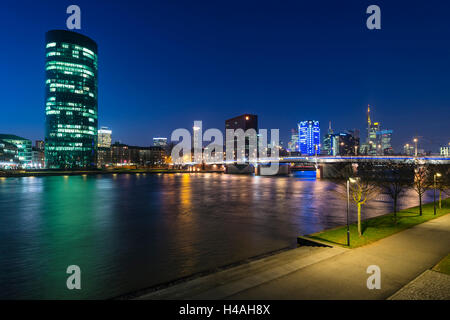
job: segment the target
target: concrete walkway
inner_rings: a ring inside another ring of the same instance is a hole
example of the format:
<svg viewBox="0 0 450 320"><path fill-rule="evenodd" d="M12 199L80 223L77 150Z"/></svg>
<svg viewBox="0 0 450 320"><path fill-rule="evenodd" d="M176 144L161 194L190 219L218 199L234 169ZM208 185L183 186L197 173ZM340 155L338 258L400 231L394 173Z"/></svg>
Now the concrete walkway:
<svg viewBox="0 0 450 320"><path fill-rule="evenodd" d="M442 217L419 225L364 247L350 250L341 248L303 247L234 268L196 279L141 296L140 299L290 299L387 299L426 270L431 268L450 252L450 214ZM381 289L369 290L365 284L370 275L365 272L370 265L378 265L381 270Z"/></svg>

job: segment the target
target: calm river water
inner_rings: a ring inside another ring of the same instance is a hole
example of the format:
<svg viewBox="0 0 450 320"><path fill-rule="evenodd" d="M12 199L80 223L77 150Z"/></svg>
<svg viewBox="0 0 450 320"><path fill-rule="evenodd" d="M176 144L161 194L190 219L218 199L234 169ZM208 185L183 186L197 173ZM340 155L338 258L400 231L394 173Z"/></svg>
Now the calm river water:
<svg viewBox="0 0 450 320"><path fill-rule="evenodd" d="M0 178L0 299L56 299L109 298L286 247L295 247L297 236L344 224L346 203L333 190L337 187L330 182L318 180L310 173L297 173L292 177L260 177L213 174L105 175L95 176ZM366 217L391 212L391 203L387 196L381 195L363 209ZM67 290L66 285L68 265L77 265L81 268L82 290ZM401 208L418 204L415 193L410 192L401 200ZM351 216L355 219L354 210Z"/></svg>

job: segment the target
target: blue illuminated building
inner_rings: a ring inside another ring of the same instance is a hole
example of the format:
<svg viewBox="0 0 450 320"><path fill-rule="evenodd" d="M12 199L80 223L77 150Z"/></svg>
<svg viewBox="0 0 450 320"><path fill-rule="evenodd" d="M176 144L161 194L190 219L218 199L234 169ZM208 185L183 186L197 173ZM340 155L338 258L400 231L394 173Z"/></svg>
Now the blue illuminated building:
<svg viewBox="0 0 450 320"><path fill-rule="evenodd" d="M319 121L311 120L303 121L298 124L299 136L299 143L300 151L302 155L311 155L320 154L320 130Z"/></svg>

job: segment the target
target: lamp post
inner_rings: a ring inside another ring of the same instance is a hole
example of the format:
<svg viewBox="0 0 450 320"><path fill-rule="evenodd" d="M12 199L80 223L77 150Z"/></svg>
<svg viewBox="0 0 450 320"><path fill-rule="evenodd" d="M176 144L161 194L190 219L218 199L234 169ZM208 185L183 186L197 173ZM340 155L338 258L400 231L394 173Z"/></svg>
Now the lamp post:
<svg viewBox="0 0 450 320"><path fill-rule="evenodd" d="M349 218L350 200L350 182L355 182L355 180L351 178L350 177L347 181L347 213L346 217L347 229L347 245L349 248L350 244L350 239L349 222Z"/></svg>
<svg viewBox="0 0 450 320"><path fill-rule="evenodd" d="M439 173L435 173L434 176L434 215L436 215L436 181L437 177L439 177L442 175Z"/></svg>

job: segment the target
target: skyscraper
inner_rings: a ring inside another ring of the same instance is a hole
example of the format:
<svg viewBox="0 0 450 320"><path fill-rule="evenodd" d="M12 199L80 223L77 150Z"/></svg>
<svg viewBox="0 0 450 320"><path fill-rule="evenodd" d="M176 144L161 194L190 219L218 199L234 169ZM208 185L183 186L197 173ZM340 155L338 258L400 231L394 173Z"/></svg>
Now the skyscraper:
<svg viewBox="0 0 450 320"><path fill-rule="evenodd" d="M319 121L311 120L303 121L298 124L299 136L299 141L300 151L302 155L320 155L320 128Z"/></svg>
<svg viewBox="0 0 450 320"><path fill-rule="evenodd" d="M393 153L392 142L391 144L393 130L381 130L377 133L378 135L377 139L378 141L378 146L380 146L380 149L379 154L384 154L384 155Z"/></svg>
<svg viewBox="0 0 450 320"><path fill-rule="evenodd" d="M46 33L46 127L45 149L47 168L81 168L96 167L97 137L98 122L97 115L97 44L91 39L78 33L62 30L53 30Z"/></svg>
<svg viewBox="0 0 450 320"><path fill-rule="evenodd" d="M329 128L327 133L324 137L323 141L322 152L327 155L337 155L335 154L334 153L333 144L334 132L331 126L331 120L329 123Z"/></svg>
<svg viewBox="0 0 450 320"><path fill-rule="evenodd" d="M298 130L292 129L291 132L291 138L289 142L288 143L288 151L291 152L298 152L299 148L298 141L299 141Z"/></svg>
<svg viewBox="0 0 450 320"><path fill-rule="evenodd" d="M379 122L372 122L370 115L370 106L368 106L367 113L367 136L366 143L362 144L361 149L361 153L367 155L375 155L392 154L393 152L391 142L393 130L382 130Z"/></svg>
<svg viewBox="0 0 450 320"><path fill-rule="evenodd" d="M254 129L258 135L258 119L257 115L249 114L244 114L239 116L229 119L225 121L225 131L228 129L236 130L241 129L245 132L250 129ZM255 159L258 155L258 150L250 150L250 141L248 137L245 137L245 147L244 154L238 155L237 143L237 139L233 137L233 141L226 141L226 144L234 145L233 150L234 155L232 156L235 160L244 158L248 160L251 155ZM256 145L259 143L256 141ZM226 138L226 131L225 136Z"/></svg>

